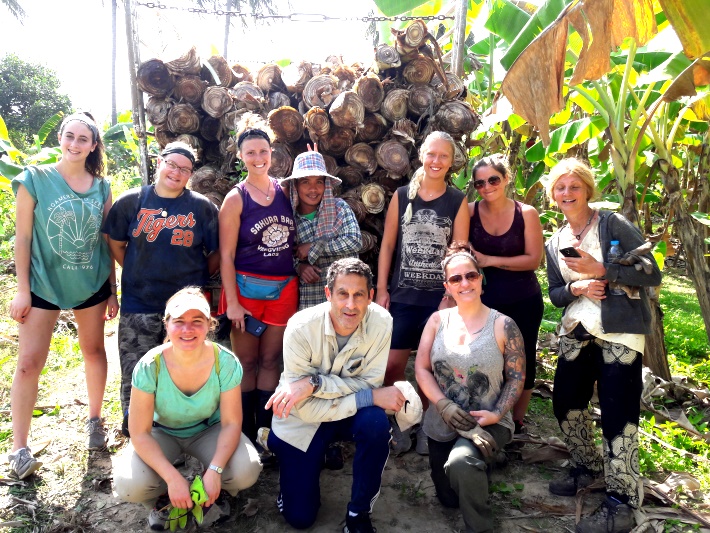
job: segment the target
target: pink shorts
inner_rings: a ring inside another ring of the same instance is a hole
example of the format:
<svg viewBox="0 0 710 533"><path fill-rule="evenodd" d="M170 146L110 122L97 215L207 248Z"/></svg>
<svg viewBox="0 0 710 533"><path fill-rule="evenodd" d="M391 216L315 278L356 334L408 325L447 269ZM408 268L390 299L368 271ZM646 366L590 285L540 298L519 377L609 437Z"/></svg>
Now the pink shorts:
<svg viewBox="0 0 710 533"><path fill-rule="evenodd" d="M277 300L264 300L252 299L241 296L238 286L236 290L240 304L256 318L267 324L277 326L286 326L288 321L298 309L298 277L294 276L292 280L285 286ZM227 310L227 302L224 287L221 292L218 310L218 314L224 314ZM237 272L237 274L247 274L258 278L272 280L283 280L288 278L288 276L272 276L241 272Z"/></svg>

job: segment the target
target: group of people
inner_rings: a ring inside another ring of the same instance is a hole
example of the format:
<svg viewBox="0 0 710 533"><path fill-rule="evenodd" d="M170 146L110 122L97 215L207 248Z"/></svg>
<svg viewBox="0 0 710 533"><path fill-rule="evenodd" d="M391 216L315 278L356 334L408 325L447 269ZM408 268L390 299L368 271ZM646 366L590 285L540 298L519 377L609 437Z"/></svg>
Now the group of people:
<svg viewBox="0 0 710 533"><path fill-rule="evenodd" d="M151 529L166 528L169 505L185 510L194 506L188 483L175 466L183 453L196 457L204 466L205 508L225 513L222 489L233 495L257 482L265 452L275 454L280 468L279 509L287 522L300 529L313 525L320 505L319 472L335 441L355 441L352 489L344 532L374 532L370 517L388 455L406 453L416 439L416 452L428 456L437 496L446 507L460 507L467 531L494 531L488 497L488 476L497 452L525 429L524 420L535 378L537 333L542 317L542 294L535 273L543 257L543 234L537 210L507 197L510 170L502 156L483 157L473 168L472 183L481 199L471 204L448 180L455 152L454 140L444 132L429 133L419 152L422 167L393 195L386 217L376 281L369 267L357 258L362 239L354 214L332 191L341 181L329 174L316 146L296 158L292 175L281 182L269 176L272 138L255 116L246 115L237 134L238 153L247 177L230 191L220 209L186 186L197 162L194 150L182 143L169 143L159 156L154 183L125 192L114 204L103 171L103 147L97 125L88 114L66 116L58 133L63 158L53 166L29 167L12 183L17 199L16 259L18 288L9 312L19 322L20 344L12 395L13 450L9 457L12 475L22 480L42 466L26 444L40 377L59 310L73 308L85 365L89 401L88 448L101 449L107 442L100 411L107 376L102 323L118 314L115 262L122 266L119 348L124 429L132 441L114 467L115 492L122 499L147 505ZM588 205L597 193L592 170L579 160L565 159L552 169L547 193L568 221L546 243L550 299L564 309L553 404L574 467L549 485L554 494L571 496L603 473L608 493L602 508L576 525L579 532L627 531L634 525L633 510L641 505L637 451L642 352L650 316L644 287L660 283L658 267L645 270L607 259L612 240L629 252L643 244L641 233L621 216ZM416 379L425 414L414 430L400 428L395 415L411 403L399 385L414 348ZM233 353L208 339L216 322L201 288L218 269L223 283L218 312L230 322ZM602 410L603 455L595 447L588 405L597 382ZM609 292L611 283L624 289L622 295ZM259 440L259 428L271 428Z"/></svg>

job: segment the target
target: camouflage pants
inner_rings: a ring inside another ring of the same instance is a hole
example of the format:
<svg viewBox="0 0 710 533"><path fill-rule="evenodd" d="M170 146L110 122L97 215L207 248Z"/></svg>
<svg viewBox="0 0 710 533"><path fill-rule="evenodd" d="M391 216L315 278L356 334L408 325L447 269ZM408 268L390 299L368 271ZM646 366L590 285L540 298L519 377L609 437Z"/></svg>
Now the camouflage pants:
<svg viewBox="0 0 710 533"><path fill-rule="evenodd" d="M594 472L604 471L607 492L635 508L640 507L642 495L639 481L638 438L638 426L640 411L642 355L624 345L597 339L581 341L564 335L560 340L559 356L555 375L553 397L553 408L574 464L585 467ZM596 381L601 414L603 457L595 445L593 424L588 406L593 394Z"/></svg>
<svg viewBox="0 0 710 533"><path fill-rule="evenodd" d="M164 343L166 334L163 322L163 315L159 313L144 314L140 313L121 313L119 322L118 335L118 346L122 377L121 388L121 399L122 409L124 413L128 408L130 401L132 373L137 362L151 349Z"/></svg>

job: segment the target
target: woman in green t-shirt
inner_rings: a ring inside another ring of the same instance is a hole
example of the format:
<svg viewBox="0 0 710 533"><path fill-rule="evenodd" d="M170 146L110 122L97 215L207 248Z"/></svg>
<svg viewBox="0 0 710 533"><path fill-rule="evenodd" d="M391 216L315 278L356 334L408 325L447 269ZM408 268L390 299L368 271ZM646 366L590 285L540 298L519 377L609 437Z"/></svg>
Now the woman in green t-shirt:
<svg viewBox="0 0 710 533"><path fill-rule="evenodd" d="M8 455L11 476L24 480L43 464L34 458L27 443L33 409L38 395L38 379L47 359L53 330L61 309L72 309L78 330L79 343L84 360L88 396L89 418L87 422L88 448L92 450L105 448L106 434L102 425L101 412L107 373L107 363L104 345L104 322L118 314L114 263L100 230L102 222L112 203L109 184L104 178L103 145L98 128L92 117L84 113L76 113L66 117L61 124L58 137L62 156L59 163L28 167L11 182L16 198L16 217L15 260L17 275L17 292L10 305L10 316L19 323L19 339L18 360L11 393L13 441L13 451Z"/></svg>
<svg viewBox="0 0 710 533"><path fill-rule="evenodd" d="M155 507L148 518L151 529L164 530L169 504L180 509L192 509L189 483L172 464L184 453L196 457L206 468L202 476L207 498L204 508L218 502L211 516L224 514L226 500L217 500L223 488L233 496L255 483L262 468L256 448L242 433L241 387L242 367L233 353L206 339L216 321L210 317L209 304L199 288L189 287L179 291L166 303L165 320L168 342L148 352L136 365L133 372L129 422L131 444L115 468L113 476L116 493L120 499Z"/></svg>

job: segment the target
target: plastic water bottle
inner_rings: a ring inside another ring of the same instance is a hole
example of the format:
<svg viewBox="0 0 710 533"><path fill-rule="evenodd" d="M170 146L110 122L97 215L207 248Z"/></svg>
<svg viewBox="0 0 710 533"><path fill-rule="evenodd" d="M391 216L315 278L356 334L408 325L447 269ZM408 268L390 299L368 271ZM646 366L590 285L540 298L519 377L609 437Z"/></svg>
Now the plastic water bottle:
<svg viewBox="0 0 710 533"><path fill-rule="evenodd" d="M623 255L623 251L621 248L618 240L611 240L611 246L609 250L607 258L609 263L613 263L616 259L620 259ZM625 293L620 287L618 283L610 282L609 286L609 290L610 294L615 295L624 295Z"/></svg>

